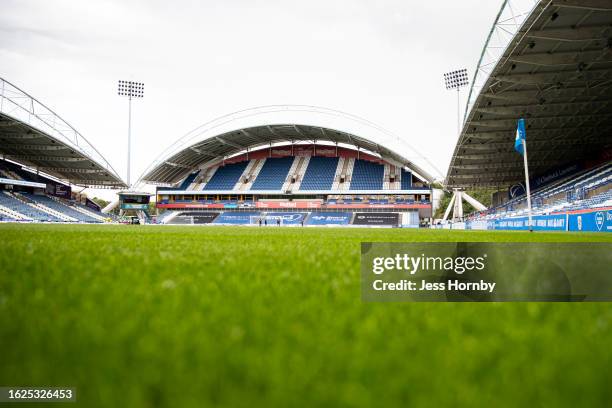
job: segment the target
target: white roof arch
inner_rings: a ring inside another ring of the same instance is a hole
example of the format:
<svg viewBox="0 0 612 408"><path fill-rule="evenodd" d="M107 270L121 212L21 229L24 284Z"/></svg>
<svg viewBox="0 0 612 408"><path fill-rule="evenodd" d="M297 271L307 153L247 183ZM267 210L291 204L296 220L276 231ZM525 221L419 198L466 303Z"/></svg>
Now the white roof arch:
<svg viewBox="0 0 612 408"><path fill-rule="evenodd" d="M178 181L203 164L228 157L271 144L296 143L308 143L323 141L353 146L410 169L427 181L433 181L432 170L440 174L430 162L402 139L376 124L360 117L336 110L308 105L267 105L243 110L219 117L196 128L173 143L152 162L137 182L161 185L169 185Z"/></svg>
<svg viewBox="0 0 612 408"><path fill-rule="evenodd" d="M91 143L72 126L41 102L8 81L0 77L0 156L40 171L55 178L77 185L104 187L124 187L126 184L109 163Z"/></svg>

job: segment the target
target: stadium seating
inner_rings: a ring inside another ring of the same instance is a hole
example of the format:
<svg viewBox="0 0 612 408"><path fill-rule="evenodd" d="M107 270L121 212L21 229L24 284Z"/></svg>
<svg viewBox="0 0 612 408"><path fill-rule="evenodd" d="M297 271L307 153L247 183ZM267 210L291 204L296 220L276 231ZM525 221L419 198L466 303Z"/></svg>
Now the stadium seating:
<svg viewBox="0 0 612 408"><path fill-rule="evenodd" d="M99 220L82 213L45 195L41 195L25 193L20 193L25 196L31 200L51 209L67 216L75 219L81 222L94 223L99 223Z"/></svg>
<svg viewBox="0 0 612 408"><path fill-rule="evenodd" d="M0 211L0 222L12 221L16 221L16 219L11 216Z"/></svg>
<svg viewBox="0 0 612 408"><path fill-rule="evenodd" d="M411 181L412 177L412 173L402 169L401 172L401 189L403 190L407 190L412 188L412 183Z"/></svg>
<svg viewBox="0 0 612 408"><path fill-rule="evenodd" d="M88 213L94 218L98 217L98 219L103 220L110 218L116 221L119 219L114 215L115 214L109 213L106 214L80 203L76 202L72 204L83 212Z"/></svg>
<svg viewBox="0 0 612 408"><path fill-rule="evenodd" d="M6 192L2 192L4 193L0 193L0 205L8 208L33 220L49 222L63 222L60 218L56 217L34 207L25 203L14 196Z"/></svg>
<svg viewBox="0 0 612 408"><path fill-rule="evenodd" d="M280 190L287 178L289 170L293 162L294 158L292 157L284 157L282 158L268 158L264 164L252 185L250 190Z"/></svg>
<svg viewBox="0 0 612 408"><path fill-rule="evenodd" d="M188 175L185 179L180 185L177 189L180 190L186 190L193 182L200 172L199 170L195 172Z"/></svg>
<svg viewBox="0 0 612 408"><path fill-rule="evenodd" d="M22 167L13 163L8 162L0 159L0 177L4 177L10 179L44 183L47 179L41 176L26 170L22 169Z"/></svg>
<svg viewBox="0 0 612 408"><path fill-rule="evenodd" d="M210 180L204 187L203 190L233 190L237 182L238 182L248 163L247 161L238 163L228 164L219 167Z"/></svg>
<svg viewBox="0 0 612 408"><path fill-rule="evenodd" d="M311 157L303 179L300 186L300 190L331 190L338 165L339 158L335 157L332 158L328 157Z"/></svg>
<svg viewBox="0 0 612 408"><path fill-rule="evenodd" d="M572 211L595 208L602 206L612 206L612 165L606 164L599 167L585 171L580 174L547 185L533 191L531 196L532 202L532 213L536 215L567 211ZM482 212L471 214L467 219L476 220L483 219L488 220L509 217L521 216L527 214L526 198L524 195L513 199L501 205Z"/></svg>
<svg viewBox="0 0 612 408"><path fill-rule="evenodd" d="M351 179L350 190L381 190L383 186L384 166L373 162L359 159L355 161Z"/></svg>

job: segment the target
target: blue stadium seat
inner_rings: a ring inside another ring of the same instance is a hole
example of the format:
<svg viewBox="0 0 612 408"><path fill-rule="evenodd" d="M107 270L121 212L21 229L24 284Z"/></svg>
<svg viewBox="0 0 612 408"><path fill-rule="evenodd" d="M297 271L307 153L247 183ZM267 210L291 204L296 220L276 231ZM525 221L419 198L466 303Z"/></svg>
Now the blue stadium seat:
<svg viewBox="0 0 612 408"><path fill-rule="evenodd" d="M350 190L382 190L383 188L384 166L373 162L357 159L355 162L351 179Z"/></svg>
<svg viewBox="0 0 612 408"><path fill-rule="evenodd" d="M16 198L6 194L0 192L0 205L1 205L21 214L34 220L42 221L55 222L62 222L62 220L58 218L31 206L23 202Z"/></svg>
<svg viewBox="0 0 612 408"><path fill-rule="evenodd" d="M294 159L293 157L285 157L281 158L267 158L251 187L251 190L281 190L282 187L287 178L290 169Z"/></svg>
<svg viewBox="0 0 612 408"><path fill-rule="evenodd" d="M90 223L100 223L100 221L94 218L80 212L66 205L60 203L46 196L26 193L21 193L29 199L53 210L70 217L77 219L78 221Z"/></svg>
<svg viewBox="0 0 612 408"><path fill-rule="evenodd" d="M200 172L199 170L195 172L190 174L186 177L186 178L177 189L180 190L184 190L188 189Z"/></svg>
<svg viewBox="0 0 612 408"><path fill-rule="evenodd" d="M595 208L612 205L612 164L607 163L601 166L584 171L562 180L549 183L532 191L532 208L535 215L548 213L556 211L571 211ZM496 207L492 207L485 211L472 215L473 219L483 218L492 219L507 217L521 216L526 214L526 198L524 194Z"/></svg>
<svg viewBox="0 0 612 408"><path fill-rule="evenodd" d="M240 177L248 164L248 160L244 162L229 164L219 167L213 175L209 182L205 186L202 190L233 190Z"/></svg>
<svg viewBox="0 0 612 408"><path fill-rule="evenodd" d="M331 190L338 165L339 158L335 157L332 158L328 157L311 157L302 181L299 188L301 190Z"/></svg>
<svg viewBox="0 0 612 408"><path fill-rule="evenodd" d="M401 188L402 190L406 190L411 189L412 185L411 183L412 173L402 169L401 172Z"/></svg>

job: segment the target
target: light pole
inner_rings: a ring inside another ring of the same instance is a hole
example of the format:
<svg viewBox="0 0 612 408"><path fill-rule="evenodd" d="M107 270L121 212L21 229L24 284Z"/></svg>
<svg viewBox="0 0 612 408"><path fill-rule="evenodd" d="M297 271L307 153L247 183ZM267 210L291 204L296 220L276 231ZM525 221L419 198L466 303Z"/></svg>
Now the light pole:
<svg viewBox="0 0 612 408"><path fill-rule="evenodd" d="M118 96L128 96L128 138L127 161L127 180L128 189L131 189L130 173L131 175L131 106L132 98L142 98L144 94L144 83L119 80L118 83Z"/></svg>
<svg viewBox="0 0 612 408"><path fill-rule="evenodd" d="M459 69L461 70L451 71L444 74L445 84L447 90L457 89L457 117L458 135L461 131L460 106L460 89L468 85L469 81L467 71L466 69Z"/></svg>

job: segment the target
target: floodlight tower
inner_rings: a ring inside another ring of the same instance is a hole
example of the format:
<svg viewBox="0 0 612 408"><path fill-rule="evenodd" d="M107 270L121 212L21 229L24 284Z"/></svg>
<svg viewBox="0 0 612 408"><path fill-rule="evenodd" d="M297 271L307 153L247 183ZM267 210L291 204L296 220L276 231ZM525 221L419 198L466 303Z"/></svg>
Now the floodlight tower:
<svg viewBox="0 0 612 408"><path fill-rule="evenodd" d="M468 74L466 69L459 69L461 70L451 71L444 74L445 84L447 90L457 89L457 117L458 135L461 131L460 94L461 89L469 84Z"/></svg>
<svg viewBox="0 0 612 408"><path fill-rule="evenodd" d="M118 80L118 96L127 96L129 101L128 106L128 138L127 161L127 180L128 189L132 188L131 187L130 175L131 173L131 106L132 98L142 98L144 94L144 83L136 82L132 81L128 81Z"/></svg>

